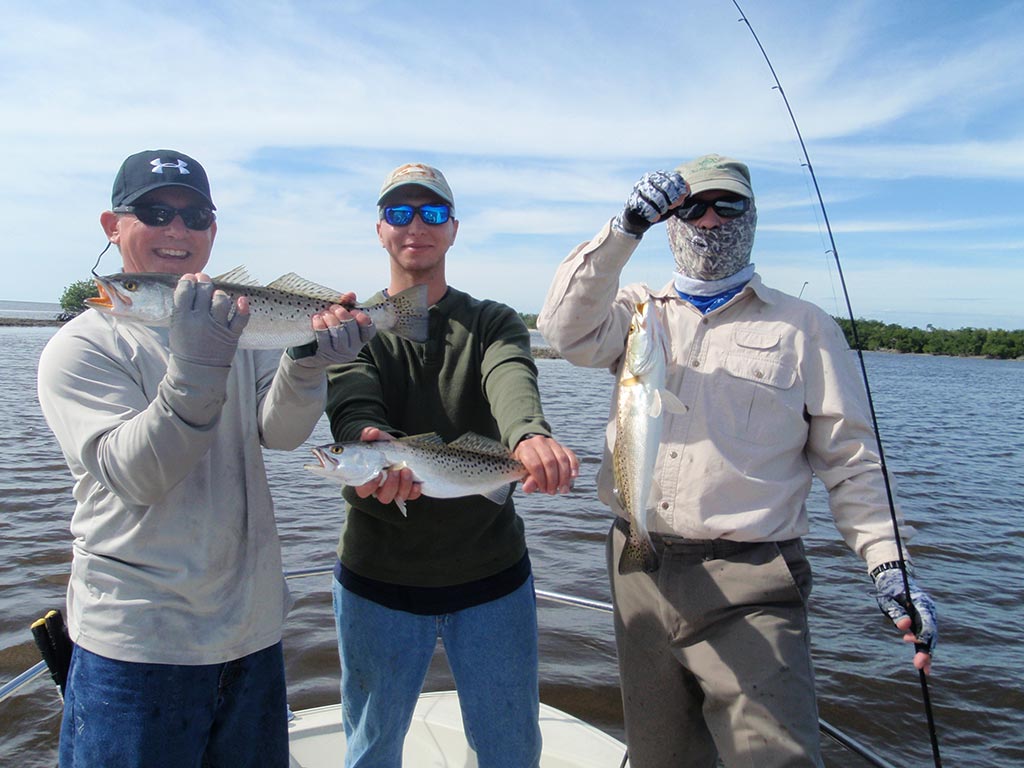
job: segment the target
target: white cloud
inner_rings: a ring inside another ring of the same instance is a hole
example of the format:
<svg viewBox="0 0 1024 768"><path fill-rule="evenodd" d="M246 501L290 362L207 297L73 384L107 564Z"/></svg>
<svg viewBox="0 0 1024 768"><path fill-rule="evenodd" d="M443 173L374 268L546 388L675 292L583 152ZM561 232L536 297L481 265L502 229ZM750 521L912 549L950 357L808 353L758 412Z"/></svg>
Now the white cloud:
<svg viewBox="0 0 1024 768"><path fill-rule="evenodd" d="M453 183L463 228L452 256L452 276L483 294L501 292L528 310L537 308L557 260L619 209L637 175L712 150L741 157L754 168L763 243L793 237L791 248L819 252L820 231L799 145L763 58L731 4L692 4L676 11L606 2L471 4L439 0L428 9L412 2L182 2L166 9L115 0L79 5L45 1L8 9L0 35L0 141L8 183L0 191L7 254L15 285L4 298L53 300L65 284L85 274L103 243L98 223L115 169L125 155L146 147L173 146L198 157L210 173L222 223L214 258L224 268L243 262L267 280L290 268L322 283L364 292L383 283L385 260L373 230L375 193L386 170L413 157L441 165ZM1024 279L1005 264L1024 239L1017 209L1024 194L1022 6L1018 1L971 6L941 1L922 8L870 1L834 5L794 0L745 8L780 77L802 128L845 256L878 266L877 254L919 238L950 254L959 249L999 268L991 293L1019 293ZM919 279L902 294L904 303L948 315L951 303L931 303ZM646 245L628 272L662 283L660 261ZM798 291L804 281L796 274L783 287Z"/></svg>

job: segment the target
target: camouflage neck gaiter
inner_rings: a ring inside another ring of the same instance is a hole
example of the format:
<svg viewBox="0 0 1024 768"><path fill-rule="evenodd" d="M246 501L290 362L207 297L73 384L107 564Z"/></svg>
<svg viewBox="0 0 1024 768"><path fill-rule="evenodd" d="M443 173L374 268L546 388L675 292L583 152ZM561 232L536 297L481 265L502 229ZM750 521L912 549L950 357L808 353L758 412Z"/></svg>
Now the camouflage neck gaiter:
<svg viewBox="0 0 1024 768"><path fill-rule="evenodd" d="M737 273L750 263L757 218L755 206L751 205L748 211L736 219L727 219L717 228L701 229L672 215L666 222L670 246L674 254L678 271L687 277L707 281L719 280Z"/></svg>

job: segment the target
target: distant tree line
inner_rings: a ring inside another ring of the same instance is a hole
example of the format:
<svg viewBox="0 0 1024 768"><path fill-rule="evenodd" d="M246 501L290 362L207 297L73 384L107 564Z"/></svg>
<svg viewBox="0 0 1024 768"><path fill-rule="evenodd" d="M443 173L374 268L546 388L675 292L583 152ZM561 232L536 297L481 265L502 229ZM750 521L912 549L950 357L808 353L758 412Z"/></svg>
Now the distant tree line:
<svg viewBox="0 0 1024 768"><path fill-rule="evenodd" d="M873 320L856 319L856 327L861 349L868 351L885 351L966 357L985 357L999 359L1011 359L1024 358L1024 330L1009 331L997 329L963 328L956 330L937 329L929 325L923 330L916 327L907 328L894 324L888 324ZM852 348L856 346L849 319L836 318Z"/></svg>
<svg viewBox="0 0 1024 768"><path fill-rule="evenodd" d="M884 351L967 357L985 357L997 359L1013 359L1024 358L1024 330L1011 331L996 329L964 328L957 330L938 329L928 324L924 330L916 327L909 328L874 320L856 319L856 327L861 349L868 351ZM61 305L64 312L59 319L69 319L85 309L85 298L99 295L93 280L82 280L67 286L61 298ZM849 319L834 318L844 332L851 347L857 348ZM537 314L519 313L528 328L536 329Z"/></svg>
<svg viewBox="0 0 1024 768"><path fill-rule="evenodd" d="M1024 358L1024 330L1011 331L996 329L964 328L957 330L937 329L930 325L923 329L915 327L908 328L875 320L856 319L856 327L861 349L868 351L883 351L967 357L984 357L996 359L1015 359ZM851 347L856 347L849 319L834 318L844 332ZM537 314L519 313L529 329L536 328Z"/></svg>

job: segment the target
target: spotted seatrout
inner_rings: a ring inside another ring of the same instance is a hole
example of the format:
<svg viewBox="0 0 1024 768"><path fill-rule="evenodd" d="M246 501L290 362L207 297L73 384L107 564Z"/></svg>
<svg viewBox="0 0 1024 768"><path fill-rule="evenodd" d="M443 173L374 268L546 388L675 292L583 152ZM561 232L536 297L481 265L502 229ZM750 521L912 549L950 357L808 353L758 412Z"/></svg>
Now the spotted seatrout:
<svg viewBox="0 0 1024 768"><path fill-rule="evenodd" d="M446 444L436 433L429 433L392 440L343 442L320 446L312 450L320 464L306 465L306 469L320 476L348 485L359 486L381 476L382 471L409 468L415 481L421 483L422 494L436 498L446 498L480 495L497 504L504 503L511 489L511 484L526 477L526 469L502 443L470 432ZM404 504L399 504L399 508L405 514Z"/></svg>
<svg viewBox="0 0 1024 768"><path fill-rule="evenodd" d="M664 411L681 412L685 409L676 396L666 389L667 337L651 300L635 304L616 393L616 435L612 453L616 499L629 519L628 539L618 564L618 573L653 572L659 567L659 560L651 540L647 520L654 470L661 439Z"/></svg>
<svg viewBox="0 0 1024 768"><path fill-rule="evenodd" d="M252 279L243 266L212 279L215 287L227 293L233 301L240 296L248 296L250 318L239 340L239 347L245 349L278 349L305 344L315 339L310 316L340 302L340 293L290 273L265 286ZM120 273L95 279L100 296L85 300L90 307L123 319L154 326L169 325L173 306L173 294L179 279L177 275L158 273ZM379 330L388 331L417 342L425 341L428 333L427 285L418 285L370 306L349 306L369 315Z"/></svg>

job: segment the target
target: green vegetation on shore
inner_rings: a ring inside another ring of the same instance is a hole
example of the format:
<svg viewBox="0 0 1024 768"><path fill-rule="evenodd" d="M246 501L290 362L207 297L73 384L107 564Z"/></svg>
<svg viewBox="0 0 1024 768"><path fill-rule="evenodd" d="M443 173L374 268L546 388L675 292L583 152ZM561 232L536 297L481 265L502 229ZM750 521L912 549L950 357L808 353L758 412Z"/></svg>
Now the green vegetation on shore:
<svg viewBox="0 0 1024 768"><path fill-rule="evenodd" d="M1024 359L1024 330L1009 331L1000 329L963 328L957 330L936 329L929 325L923 330L916 327L909 328L874 320L856 319L857 338L862 350L999 359ZM85 309L84 298L96 294L92 281L82 281L67 288L61 302L64 312L49 319L0 318L0 326L40 326L59 325ZM856 348L849 319L835 318L844 332L851 347ZM537 314L519 313L529 329L536 329ZM557 353L545 346L534 350L537 357L558 357Z"/></svg>
<svg viewBox="0 0 1024 768"><path fill-rule="evenodd" d="M996 359L1011 359L1024 358L1024 330L1009 331L997 329L964 328L957 330L936 329L929 325L923 330L916 327L907 328L874 320L856 319L856 329L861 349L869 351L885 351L966 357L984 357ZM851 347L856 347L849 319L835 318L844 332Z"/></svg>
<svg viewBox="0 0 1024 768"><path fill-rule="evenodd" d="M1024 330L1012 330L965 328L957 330L936 329L929 325L923 330L916 327L907 328L874 320L856 319L856 327L861 349L868 351L882 351L968 357L983 357L997 359L1024 359ZM856 348L849 319L835 318L844 332L851 347ZM519 313L529 329L536 329L537 314Z"/></svg>

